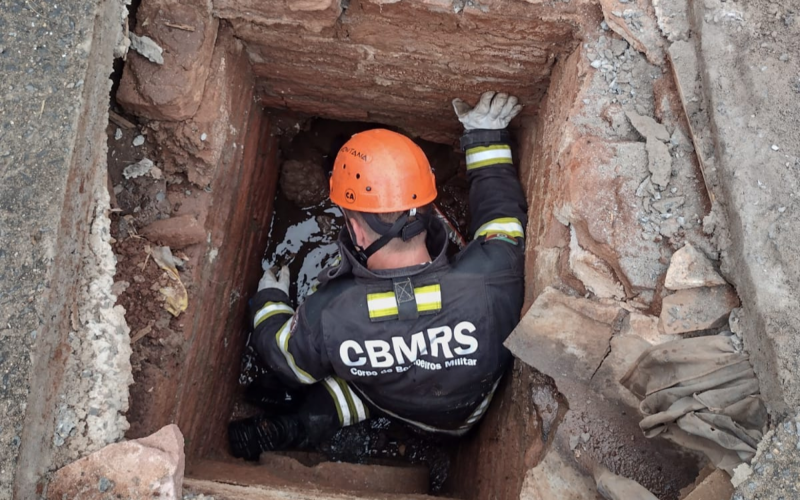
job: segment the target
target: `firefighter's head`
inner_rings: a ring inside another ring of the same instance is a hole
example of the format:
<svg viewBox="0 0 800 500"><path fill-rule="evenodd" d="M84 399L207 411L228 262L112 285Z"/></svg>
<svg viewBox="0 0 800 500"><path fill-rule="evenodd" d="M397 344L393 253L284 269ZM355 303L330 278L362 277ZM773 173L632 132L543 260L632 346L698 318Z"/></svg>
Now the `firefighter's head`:
<svg viewBox="0 0 800 500"><path fill-rule="evenodd" d="M343 209L353 241L365 260L382 248L387 252L405 252L424 244L428 207L435 199L437 195L434 176L427 158L421 149L406 136L384 129L374 129L354 135L340 150L335 161L330 182L330 199Z"/></svg>

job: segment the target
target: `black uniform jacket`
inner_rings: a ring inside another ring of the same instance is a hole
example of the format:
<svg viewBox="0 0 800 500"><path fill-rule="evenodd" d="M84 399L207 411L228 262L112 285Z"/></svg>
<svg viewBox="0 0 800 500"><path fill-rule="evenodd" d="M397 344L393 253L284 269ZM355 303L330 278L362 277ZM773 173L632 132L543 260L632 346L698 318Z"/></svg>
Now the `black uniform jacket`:
<svg viewBox="0 0 800 500"><path fill-rule="evenodd" d="M519 321L523 298L524 229L526 225L526 202L512 161L510 147L504 143L488 143L466 150L470 198L472 241L452 259L447 257L448 240L443 223L435 219L426 240L433 262L401 269L371 271L358 262L347 230L339 236L340 264L322 271L319 288L294 312L288 296L278 289L264 289L253 298L254 346L264 361L288 383L312 384L336 376L372 407L428 430L462 434L481 418L512 355L502 344Z"/></svg>

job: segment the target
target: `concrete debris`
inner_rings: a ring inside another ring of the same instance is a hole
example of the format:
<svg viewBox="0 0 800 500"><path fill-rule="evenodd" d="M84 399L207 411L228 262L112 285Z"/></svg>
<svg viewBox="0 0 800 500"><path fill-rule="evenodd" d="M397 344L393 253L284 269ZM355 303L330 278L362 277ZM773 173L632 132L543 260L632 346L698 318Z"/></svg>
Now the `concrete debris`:
<svg viewBox="0 0 800 500"><path fill-rule="evenodd" d="M138 147L143 145L145 141L145 139L143 135L138 135L134 138L132 143L134 147Z"/></svg>
<svg viewBox="0 0 800 500"><path fill-rule="evenodd" d="M156 42L147 36L138 36L134 33L130 33L130 42L131 40L130 48L137 52L150 61L163 66L164 60L162 54L163 50Z"/></svg>
<svg viewBox="0 0 800 500"><path fill-rule="evenodd" d="M122 130L118 127L117 127L115 131L114 139L117 141L121 140L123 136Z"/></svg>
<svg viewBox="0 0 800 500"><path fill-rule="evenodd" d="M157 220L141 229L139 234L150 241L158 243L174 249L182 249L206 241L206 232L204 227L194 215L188 214L184 215Z"/></svg>
<svg viewBox="0 0 800 500"><path fill-rule="evenodd" d="M690 243L687 244L673 254L665 279L665 288L672 290L680 290L701 287L710 287L727 284L714 268L710 260Z"/></svg>
<svg viewBox="0 0 800 500"><path fill-rule="evenodd" d="M648 167L651 173L651 178L653 183L659 185L663 190L668 185L672 171L672 159L670 155L668 147L662 141L652 137L647 137L646 146L648 157Z"/></svg>
<svg viewBox="0 0 800 500"><path fill-rule="evenodd" d="M164 303L164 308L174 316L177 317L188 307L188 294L186 289L182 282L176 267L178 261L173 256L169 247L163 246L152 247L151 254L154 260L168 275L174 286L164 287L160 288L160 292L166 299Z"/></svg>
<svg viewBox="0 0 800 500"><path fill-rule="evenodd" d="M659 330L667 334L677 334L711 329L724 325L731 310L739 305L739 299L734 290L729 286L716 286L681 290L663 299L659 325Z"/></svg>
<svg viewBox="0 0 800 500"><path fill-rule="evenodd" d="M672 238L676 236L680 230L681 226L677 218L669 218L661 223L659 227L659 234L667 238Z"/></svg>
<svg viewBox="0 0 800 500"><path fill-rule="evenodd" d="M638 113L631 111L626 111L626 115L634 127L644 139L654 138L667 143L670 139L670 135L664 125L655 121L652 117L639 115Z"/></svg>
<svg viewBox="0 0 800 500"><path fill-rule="evenodd" d="M624 317L622 309L615 305L608 305L582 298L571 297L553 288L547 288L539 296L504 344L512 353L529 365L554 378L559 389L568 399L576 394L571 390L575 385L587 384L602 362L608 350L617 319Z"/></svg>
<svg viewBox="0 0 800 500"><path fill-rule="evenodd" d="M663 214L675 214L678 208L684 205L685 201L685 196L677 196L673 197L663 198L659 200L652 203L652 207L660 213Z"/></svg>
<svg viewBox="0 0 800 500"><path fill-rule="evenodd" d="M657 23L648 10L649 2L634 3L634 2L624 4L624 10L619 10L617 0L600 0L605 20L610 29L614 31L626 40L638 51L644 53L650 63L659 66L663 63L665 55L663 45L663 40L657 28Z"/></svg>
<svg viewBox="0 0 800 500"><path fill-rule="evenodd" d="M658 498L640 484L635 481L613 473L609 469L599 464L595 466L594 475L597 487L597 491L607 500L658 500Z"/></svg>
<svg viewBox="0 0 800 500"><path fill-rule="evenodd" d="M682 337L674 335L666 335L659 331L658 326L659 318L637 312L631 312L623 321L619 336L622 338L628 336L634 336L644 340L651 345L655 345L675 340Z"/></svg>
<svg viewBox="0 0 800 500"><path fill-rule="evenodd" d="M724 471L720 469L716 469L695 486L686 496L682 496L682 500L729 500L734 492L730 476Z"/></svg>
<svg viewBox="0 0 800 500"><path fill-rule="evenodd" d="M694 151L694 147L692 143L681 130L679 127L676 127L671 136L669 141L671 146L683 152L690 153Z"/></svg>
<svg viewBox="0 0 800 500"><path fill-rule="evenodd" d="M149 498L180 499L181 495L185 462L184 451L184 438L177 426L173 424L165 427L154 434L143 438L109 445L57 471L48 487L47 498L51 500L66 498L96 499L115 498Z"/></svg>
<svg viewBox="0 0 800 500"><path fill-rule="evenodd" d="M123 176L127 179L137 178L145 175L151 172L154 167L154 163L148 158L144 158L138 162L128 166L123 171Z"/></svg>
<svg viewBox="0 0 800 500"><path fill-rule="evenodd" d="M587 289L599 298L612 298L620 300L625 297L624 287L617 280L609 265L595 255L581 248L578 242L574 227L571 227L569 263L573 273L584 285Z"/></svg>
<svg viewBox="0 0 800 500"><path fill-rule="evenodd" d="M687 16L688 6L686 0L653 0L653 5L657 21L658 27L663 35L671 42L688 39L690 31L689 21Z"/></svg>

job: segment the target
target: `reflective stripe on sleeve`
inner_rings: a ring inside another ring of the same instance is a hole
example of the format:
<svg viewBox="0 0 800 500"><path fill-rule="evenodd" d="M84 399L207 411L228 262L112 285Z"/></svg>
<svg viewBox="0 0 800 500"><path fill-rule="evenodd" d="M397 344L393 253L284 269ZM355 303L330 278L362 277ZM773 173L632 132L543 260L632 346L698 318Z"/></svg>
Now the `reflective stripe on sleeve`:
<svg viewBox="0 0 800 500"><path fill-rule="evenodd" d="M367 302L370 319L382 318L399 315L396 297L394 292L383 292L381 293L373 293L367 295ZM437 284L419 287L414 288L414 293L418 312L436 312L442 309L441 285Z"/></svg>
<svg viewBox="0 0 800 500"><path fill-rule="evenodd" d="M279 349L283 355L287 364L299 381L304 384L312 384L318 382L306 372L297 366L293 356L288 349L289 338L291 337L291 319L289 319L276 334L276 341Z"/></svg>
<svg viewBox="0 0 800 500"><path fill-rule="evenodd" d="M490 234L502 234L511 238L524 238L524 233L522 225L518 218L508 218L500 218L492 220L484 224L476 231L475 238L476 238Z"/></svg>
<svg viewBox="0 0 800 500"><path fill-rule="evenodd" d="M350 387L345 381L337 377L327 377L323 382L330 395L337 410L341 426L353 425L367 419L369 415L367 408L359 397Z"/></svg>
<svg viewBox="0 0 800 500"><path fill-rule="evenodd" d="M504 144L470 148L466 150L466 156L467 170L470 170L496 164L513 164L512 154L509 146Z"/></svg>
<svg viewBox="0 0 800 500"><path fill-rule="evenodd" d="M259 309L254 318L254 328L267 319L278 314L294 314L294 310L289 306L283 303L275 302L268 302L260 309Z"/></svg>

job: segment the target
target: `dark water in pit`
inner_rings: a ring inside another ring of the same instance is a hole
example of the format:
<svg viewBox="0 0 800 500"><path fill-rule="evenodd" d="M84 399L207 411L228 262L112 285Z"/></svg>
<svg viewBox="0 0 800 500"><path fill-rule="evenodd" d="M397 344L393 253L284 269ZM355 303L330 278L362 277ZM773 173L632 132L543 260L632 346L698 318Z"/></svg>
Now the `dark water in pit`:
<svg viewBox="0 0 800 500"><path fill-rule="evenodd" d="M290 297L295 307L303 302L322 270L333 263L338 254L336 241L343 224L342 212L327 199L310 206L301 207L289 200L280 183L276 196L268 246L265 250L262 266L275 272L283 265L289 265L291 278ZM385 418L376 418L342 429L331 439L321 444L318 450L329 460L356 463L389 461L426 465L431 473L431 492L437 492L446 479L453 442L411 429L404 425ZM416 141L428 156L436 177L439 194L436 205L453 227L464 235L469 222L467 202L468 192L463 154L446 145ZM282 164L289 161L317 162L328 171L339 148L350 135L376 126L372 124L338 122L318 119L302 125L303 130L290 140L284 139L281 144ZM255 379L270 371L259 361L248 340L239 381L242 386L250 386ZM258 408L244 401L238 401L234 412L233 419L249 416L259 412Z"/></svg>

